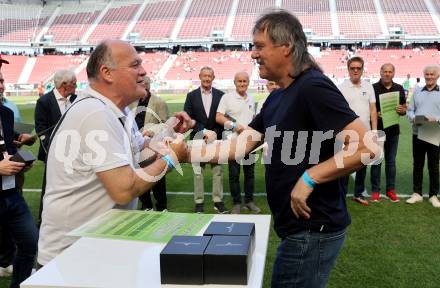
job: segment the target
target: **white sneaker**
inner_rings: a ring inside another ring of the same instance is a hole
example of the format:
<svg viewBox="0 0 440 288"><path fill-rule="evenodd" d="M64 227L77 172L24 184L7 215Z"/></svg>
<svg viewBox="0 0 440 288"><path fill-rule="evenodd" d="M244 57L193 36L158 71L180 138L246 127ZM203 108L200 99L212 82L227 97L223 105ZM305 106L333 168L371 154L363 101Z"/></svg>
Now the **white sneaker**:
<svg viewBox="0 0 440 288"><path fill-rule="evenodd" d="M437 197L438 196L433 195L435 196L431 196L429 199L429 202L434 206L432 207L439 208L440 208L440 202Z"/></svg>
<svg viewBox="0 0 440 288"><path fill-rule="evenodd" d="M417 193L413 193L410 198L406 200L406 203L410 204L414 204L418 202L422 202L423 201L423 197L419 194Z"/></svg>
<svg viewBox="0 0 440 288"><path fill-rule="evenodd" d="M2 267L0 267L0 277L10 277L12 275L13 271L13 266L11 265L8 266L4 268Z"/></svg>

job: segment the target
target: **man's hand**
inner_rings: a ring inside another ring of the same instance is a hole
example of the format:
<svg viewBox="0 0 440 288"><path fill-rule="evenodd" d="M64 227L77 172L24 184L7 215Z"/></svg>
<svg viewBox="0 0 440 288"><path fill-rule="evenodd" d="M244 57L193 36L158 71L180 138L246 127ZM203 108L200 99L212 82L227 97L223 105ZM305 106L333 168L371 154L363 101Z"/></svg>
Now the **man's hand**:
<svg viewBox="0 0 440 288"><path fill-rule="evenodd" d="M203 138L207 144L211 143L217 139L217 135L215 131L205 129L204 132Z"/></svg>
<svg viewBox="0 0 440 288"><path fill-rule="evenodd" d="M12 161L9 160L12 156L13 155L9 155L4 158L4 159L0 161L0 175L9 176L14 175L21 171L25 166L25 164L23 163Z"/></svg>
<svg viewBox="0 0 440 288"><path fill-rule="evenodd" d="M245 127L239 124L237 124L236 128L233 130L238 134L240 134L245 128Z"/></svg>
<svg viewBox="0 0 440 288"><path fill-rule="evenodd" d="M438 117L433 116L426 116L428 122L437 122L440 121L436 118Z"/></svg>
<svg viewBox="0 0 440 288"><path fill-rule="evenodd" d="M185 162L187 157L187 150L188 148L186 143L184 140L184 135L182 134L178 134L176 138L171 141L168 142L169 148L174 152L175 156L179 162Z"/></svg>
<svg viewBox="0 0 440 288"><path fill-rule="evenodd" d="M306 201L312 192L314 190L307 185L304 181L303 182L302 176L297 182L293 189L291 193L291 207L293 212L297 218L304 217L302 218L309 219L310 217L311 210L308 206Z"/></svg>
<svg viewBox="0 0 440 288"><path fill-rule="evenodd" d="M14 140L13 142L18 148L24 145L30 146L34 144L36 140L36 137L29 134L24 133L19 135L18 140Z"/></svg>
<svg viewBox="0 0 440 288"><path fill-rule="evenodd" d="M190 117L186 112L182 111L181 112L177 112L173 115L179 120L179 123L173 127L176 132L180 133L184 133L193 128L195 127L196 121L190 118Z"/></svg>
<svg viewBox="0 0 440 288"><path fill-rule="evenodd" d="M399 115L403 115L402 116L406 114L406 109L407 111L406 105L397 105L396 107L396 111Z"/></svg>

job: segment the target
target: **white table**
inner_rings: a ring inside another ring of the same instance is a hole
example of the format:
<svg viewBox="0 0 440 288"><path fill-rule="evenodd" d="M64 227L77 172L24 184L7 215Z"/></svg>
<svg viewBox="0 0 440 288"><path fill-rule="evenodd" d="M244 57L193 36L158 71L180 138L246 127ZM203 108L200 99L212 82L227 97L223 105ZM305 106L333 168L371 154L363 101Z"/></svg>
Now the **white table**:
<svg viewBox="0 0 440 288"><path fill-rule="evenodd" d="M21 288L63 287L67 288L78 287L113 287L117 288L144 287L201 287L200 285L193 286L187 285L160 285L160 269L159 254L166 244L151 243L135 241L89 238L83 237L37 272L21 284ZM261 287L263 279L271 217L270 215L215 215L211 221L238 222L254 222L256 231L255 248L252 259L251 270L247 286L215 285L203 285L202 287ZM199 235L205 230L207 226L202 229Z"/></svg>

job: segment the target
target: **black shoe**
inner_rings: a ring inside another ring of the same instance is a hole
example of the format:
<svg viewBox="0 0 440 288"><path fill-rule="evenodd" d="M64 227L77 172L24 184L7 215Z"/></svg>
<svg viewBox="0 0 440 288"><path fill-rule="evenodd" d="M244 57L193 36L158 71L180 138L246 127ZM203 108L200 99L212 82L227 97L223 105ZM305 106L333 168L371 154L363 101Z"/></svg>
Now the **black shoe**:
<svg viewBox="0 0 440 288"><path fill-rule="evenodd" d="M195 208L195 213L204 213L204 204L202 203L196 203Z"/></svg>
<svg viewBox="0 0 440 288"><path fill-rule="evenodd" d="M215 202L214 205L214 211L215 209L218 213L223 214L229 213L229 212L226 208L223 202Z"/></svg>

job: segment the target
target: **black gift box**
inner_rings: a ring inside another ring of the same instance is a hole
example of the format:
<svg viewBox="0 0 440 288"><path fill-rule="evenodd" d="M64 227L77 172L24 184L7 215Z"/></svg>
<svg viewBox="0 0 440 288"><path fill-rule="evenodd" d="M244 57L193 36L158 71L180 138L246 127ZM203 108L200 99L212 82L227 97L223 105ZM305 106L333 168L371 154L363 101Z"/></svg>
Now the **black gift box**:
<svg viewBox="0 0 440 288"><path fill-rule="evenodd" d="M255 246L255 223L239 222L218 222L212 221L205 231L203 235L206 236L222 235L225 236L247 236L251 237L251 250L253 250Z"/></svg>
<svg viewBox="0 0 440 288"><path fill-rule="evenodd" d="M32 153L28 151L24 150L20 150L10 158L10 160L16 162L25 163L27 167L28 166L31 165L36 159Z"/></svg>
<svg viewBox="0 0 440 288"><path fill-rule="evenodd" d="M211 240L205 251L204 260L204 272L205 284L218 284L241 285L247 285L249 273L251 269L251 259L252 255L251 244L251 238L248 236L212 236Z"/></svg>
<svg viewBox="0 0 440 288"><path fill-rule="evenodd" d="M203 266L204 264L203 258L204 252L211 238L207 236L174 236L167 244L160 254L161 284L204 284Z"/></svg>
<svg viewBox="0 0 440 288"><path fill-rule="evenodd" d="M220 235L229 236L248 236L255 239L255 224L253 223L226 222L216 222L212 221L205 231L203 235L206 236Z"/></svg>

